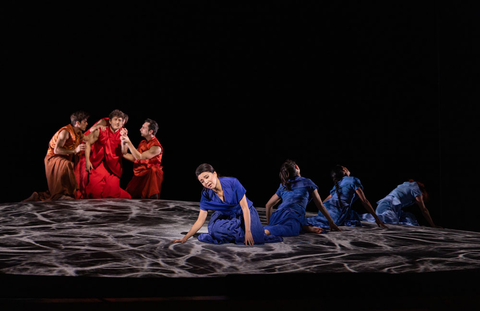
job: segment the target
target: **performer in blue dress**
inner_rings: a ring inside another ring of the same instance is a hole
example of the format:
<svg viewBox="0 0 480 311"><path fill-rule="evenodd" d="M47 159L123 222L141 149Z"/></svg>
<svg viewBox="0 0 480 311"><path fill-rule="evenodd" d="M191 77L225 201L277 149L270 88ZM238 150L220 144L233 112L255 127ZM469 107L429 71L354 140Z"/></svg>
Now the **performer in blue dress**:
<svg viewBox="0 0 480 311"><path fill-rule="evenodd" d="M268 236L265 234L257 212L252 203L245 195L246 191L237 179L232 177L218 177L216 172L213 167L209 164L204 163L197 168L196 173L198 179L204 187L200 202L200 212L197 220L186 235L181 239L171 241L171 243L184 243L200 229L204 224L208 214L208 210L215 211L212 215L208 224L208 233L201 233L198 238L200 241L214 244L232 243L250 245L282 241L282 237Z"/></svg>
<svg viewBox="0 0 480 311"><path fill-rule="evenodd" d="M428 194L423 183L410 179L410 180L399 185L384 198L378 201L377 204L376 213L380 219L386 223L393 224L409 225L414 226L420 226L415 216L411 213L403 211L402 208L416 204L420 207L422 214L432 227L442 228L435 225L428 210L425 206L425 203L428 199ZM371 215L367 214L362 215L363 220L371 222L373 221Z"/></svg>
<svg viewBox="0 0 480 311"><path fill-rule="evenodd" d="M332 169L331 174L333 180L335 184L328 197L323 202L327 210L337 225L356 226L361 226L360 218L356 212L351 209L352 205L355 200L359 199L366 210L372 215L379 227L388 228L375 213L372 206L365 196L362 185L359 179L350 175L350 171L344 166L337 165ZM313 226L324 228L328 226L328 222L324 215L320 213L316 216L307 218L307 224Z"/></svg>
<svg viewBox="0 0 480 311"><path fill-rule="evenodd" d="M279 174L281 181L279 188L266 204L267 226L264 227L266 235L285 236L298 236L302 231L314 233L321 233L323 229L313 226L307 226L305 216L307 204L313 199L317 207L327 220L331 230L340 230L336 225L325 208L318 193L318 187L309 179L300 176L300 167L292 160L287 160L282 166ZM278 208L272 213L273 206L282 201Z"/></svg>

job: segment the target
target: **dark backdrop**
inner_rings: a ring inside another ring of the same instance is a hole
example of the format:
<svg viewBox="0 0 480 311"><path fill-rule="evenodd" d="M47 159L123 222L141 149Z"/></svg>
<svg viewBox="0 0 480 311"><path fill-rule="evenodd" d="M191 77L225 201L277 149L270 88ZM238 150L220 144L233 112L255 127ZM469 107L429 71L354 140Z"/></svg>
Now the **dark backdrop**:
<svg viewBox="0 0 480 311"><path fill-rule="evenodd" d="M417 2L324 2L247 3L160 2L153 5L115 6L108 5L16 6L7 11L7 31L4 58L6 64L3 102L4 184L1 202L21 201L33 192L47 190L43 161L49 139L62 126L68 123L70 113L82 109L91 113L90 124L120 108L131 117L127 127L135 145L142 139L137 133L145 118L153 118L161 125L157 136L164 148L164 172L163 199L198 201L201 188L194 175L195 167L204 162L211 163L221 175L238 177L255 206L263 206L278 187L278 169L286 158L296 159L304 176L310 178L319 186L321 196L326 198L332 185L328 170L335 164L345 165L363 182L367 198L374 204L399 184L411 178L424 182L431 196L428 207L435 221L445 227L479 230L476 219L480 214L475 203L475 136L479 81L478 40L479 21L472 5L431 1ZM126 186L132 175L130 163L126 163L121 185ZM424 222L418 209L411 209ZM360 204L355 209L364 212Z"/></svg>

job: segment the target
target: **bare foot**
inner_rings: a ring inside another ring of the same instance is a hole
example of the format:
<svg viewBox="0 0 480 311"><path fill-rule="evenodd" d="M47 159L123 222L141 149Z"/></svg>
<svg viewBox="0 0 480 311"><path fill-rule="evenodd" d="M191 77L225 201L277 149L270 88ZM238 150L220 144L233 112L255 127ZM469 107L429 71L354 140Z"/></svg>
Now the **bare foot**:
<svg viewBox="0 0 480 311"><path fill-rule="evenodd" d="M271 235L271 232L269 230L265 229L264 230L265 234L267 235Z"/></svg>
<svg viewBox="0 0 480 311"><path fill-rule="evenodd" d="M304 230L309 233L322 233L323 231L323 229L318 227L310 226L304 226Z"/></svg>
<svg viewBox="0 0 480 311"><path fill-rule="evenodd" d="M39 196L37 192L33 192L31 196L21 202L35 201L38 201Z"/></svg>

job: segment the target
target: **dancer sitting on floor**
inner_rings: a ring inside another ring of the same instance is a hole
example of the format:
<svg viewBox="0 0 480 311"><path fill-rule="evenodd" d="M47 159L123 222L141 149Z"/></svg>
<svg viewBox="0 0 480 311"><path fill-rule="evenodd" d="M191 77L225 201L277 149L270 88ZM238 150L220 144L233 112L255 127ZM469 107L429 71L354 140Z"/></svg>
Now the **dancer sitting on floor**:
<svg viewBox="0 0 480 311"><path fill-rule="evenodd" d="M163 154L163 150L161 144L155 136L158 130L158 126L157 122L151 119L146 119L140 130L140 134L145 139L140 142L138 149L134 147L127 134L121 136L122 144L124 144L129 148L124 151L124 158L134 163L133 168L134 175L127 186L126 191L134 198L160 199L161 185L163 181L163 172L161 162ZM126 153L129 149L131 153Z"/></svg>
<svg viewBox="0 0 480 311"><path fill-rule="evenodd" d="M416 204L420 207L422 214L432 227L441 228L441 227L435 225L428 210L425 206L425 201L428 201L428 194L423 183L410 179L410 180L399 185L384 198L378 201L377 204L376 213L383 222L391 224L398 224L416 226L420 226L415 216L411 213L403 211L402 208ZM374 220L370 214L363 214L362 219L369 222L373 222Z"/></svg>
<svg viewBox="0 0 480 311"><path fill-rule="evenodd" d="M324 215L327 220L331 230L340 231L323 204L318 193L318 187L309 179L300 176L300 167L292 160L288 160L282 164L279 175L281 180L281 184L276 192L266 204L266 208L267 224L264 228L267 235L283 236L282 237L299 235L302 231L314 233L321 233L323 229L313 226L307 226L305 216L307 204L313 199L319 211ZM282 200L282 204L272 213L273 206Z"/></svg>
<svg viewBox="0 0 480 311"><path fill-rule="evenodd" d="M350 175L350 171L344 166L337 165L331 170L331 174L334 184L335 184L328 197L323 202L327 210L337 225L356 226L361 226L360 218L356 212L351 209L353 202L359 198L365 209L372 215L379 227L388 228L375 213L372 206L365 196L362 185L359 179ZM328 222L324 215L320 213L316 216L307 218L307 225L316 226L324 228L328 227Z"/></svg>
<svg viewBox="0 0 480 311"><path fill-rule="evenodd" d="M200 212L197 220L186 235L181 239L172 240L171 243L184 243L202 227L208 215L208 210L215 211L212 215L208 225L208 233L201 233L198 238L200 241L214 244L232 243L250 245L261 244L268 242L278 242L282 241L282 237L268 236L265 234L257 212L252 203L245 195L246 190L236 178L230 177L219 177L214 169L210 164L204 163L199 166L196 170L196 175L199 181L204 187L202 191L200 203Z"/></svg>

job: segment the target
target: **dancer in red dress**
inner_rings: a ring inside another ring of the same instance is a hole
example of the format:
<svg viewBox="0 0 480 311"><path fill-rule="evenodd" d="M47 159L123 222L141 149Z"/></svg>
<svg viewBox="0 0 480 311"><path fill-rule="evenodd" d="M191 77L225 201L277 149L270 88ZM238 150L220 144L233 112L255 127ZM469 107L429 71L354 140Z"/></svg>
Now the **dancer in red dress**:
<svg viewBox="0 0 480 311"><path fill-rule="evenodd" d="M141 135L146 140L142 140L137 148L135 148L126 134L121 137L123 144L128 147L127 151L124 147L125 152L123 157L135 163L133 168L134 174L132 179L125 190L130 193L133 198L144 198L157 199L160 197L161 187L163 180L163 170L161 165L161 161L163 154L163 150L161 145L155 136L158 129L158 123L151 119L147 119L140 130ZM129 149L131 153L126 153Z"/></svg>
<svg viewBox="0 0 480 311"><path fill-rule="evenodd" d="M86 141L85 158L85 163L86 169L89 173L88 177L88 181L85 188L86 198L132 198L125 190L120 188L120 178L123 172L122 159L123 155L121 142L120 138L123 132L121 129L124 123L124 113L119 110L114 110L109 116L110 125L106 129L100 128L91 133ZM94 157L91 157L92 144L95 144L95 148Z"/></svg>

